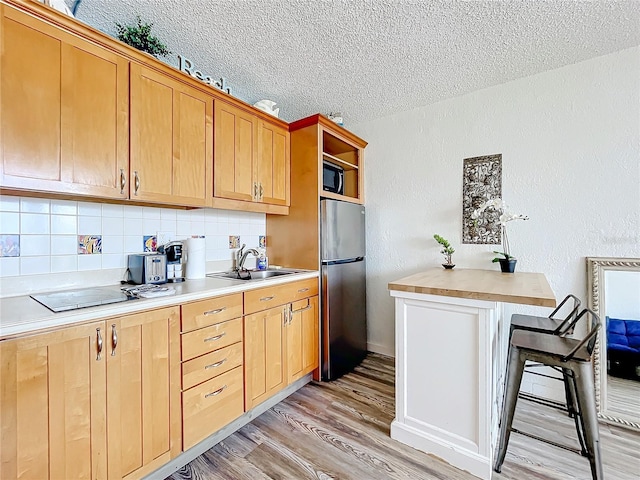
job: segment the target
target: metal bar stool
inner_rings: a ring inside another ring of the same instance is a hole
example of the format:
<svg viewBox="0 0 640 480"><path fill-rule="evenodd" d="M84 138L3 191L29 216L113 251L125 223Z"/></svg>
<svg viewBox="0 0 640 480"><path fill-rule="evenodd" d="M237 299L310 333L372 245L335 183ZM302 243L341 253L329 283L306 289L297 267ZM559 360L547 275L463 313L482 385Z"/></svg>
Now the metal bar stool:
<svg viewBox="0 0 640 480"><path fill-rule="evenodd" d="M511 431L519 432L512 428L512 424L524 368L526 360L561 368L571 383L575 401L576 428L579 439L585 437L582 452L533 435L529 436L583 455L589 458L593 480L600 480L604 479L600 454L599 437L591 356L601 324L597 315L589 309L583 309L575 319L568 324L565 330L572 331L577 323L584 317L590 321L589 331L583 339L579 340L558 335L550 335L538 332L514 331L510 345L504 404L502 411L499 436L499 445L493 469L499 473L505 458Z"/></svg>
<svg viewBox="0 0 640 480"><path fill-rule="evenodd" d="M564 335L573 332L568 332L566 327L575 319L579 311L581 304L580 299L573 294L569 294L562 301L551 313L548 317L544 317L520 314L513 314L511 318L509 337L509 342L515 329L557 335ZM568 411L570 417L574 416L572 405L571 392L571 387L563 372L563 377L559 378L532 371L532 369L542 366L541 364L537 363L532 365L527 365L526 371L533 374L564 381L566 404L546 399L527 393L519 393L520 397L545 405Z"/></svg>

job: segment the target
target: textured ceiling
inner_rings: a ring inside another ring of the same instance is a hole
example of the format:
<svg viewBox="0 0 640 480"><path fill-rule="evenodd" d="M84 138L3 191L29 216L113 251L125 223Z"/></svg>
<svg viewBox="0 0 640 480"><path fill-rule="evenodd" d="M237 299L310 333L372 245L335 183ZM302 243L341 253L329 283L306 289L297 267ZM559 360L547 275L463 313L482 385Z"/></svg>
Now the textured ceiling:
<svg viewBox="0 0 640 480"><path fill-rule="evenodd" d="M173 53L167 61L177 66L177 53L191 59L199 70L214 78L225 77L235 96L250 103L266 98L277 102L281 118L290 121L315 113L342 112L346 126L432 103L437 101L640 44L640 1L497 1L333 0L83 0L76 13L78 18L107 33L115 34L114 22L133 23L136 14L154 24L153 32L165 42Z"/></svg>

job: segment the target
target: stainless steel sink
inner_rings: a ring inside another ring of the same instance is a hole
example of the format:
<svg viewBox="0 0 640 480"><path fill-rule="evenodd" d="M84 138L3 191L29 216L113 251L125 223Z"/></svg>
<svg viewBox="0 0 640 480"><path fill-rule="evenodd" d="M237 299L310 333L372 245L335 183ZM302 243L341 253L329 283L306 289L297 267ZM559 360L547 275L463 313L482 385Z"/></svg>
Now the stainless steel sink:
<svg viewBox="0 0 640 480"><path fill-rule="evenodd" d="M261 280L273 277L293 274L301 272L297 270L273 269L269 269L267 270L249 270L239 273L235 271L227 272L222 272L207 274L208 277L217 278L223 278L248 281L255 280Z"/></svg>

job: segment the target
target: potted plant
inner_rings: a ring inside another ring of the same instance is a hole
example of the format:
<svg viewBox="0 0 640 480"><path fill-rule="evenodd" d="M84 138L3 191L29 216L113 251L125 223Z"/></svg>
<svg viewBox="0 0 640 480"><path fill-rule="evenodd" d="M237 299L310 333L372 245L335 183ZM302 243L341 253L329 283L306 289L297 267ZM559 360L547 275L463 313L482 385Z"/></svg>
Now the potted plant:
<svg viewBox="0 0 640 480"><path fill-rule="evenodd" d="M140 16L136 16L136 25L123 25L116 22L117 36L118 39L137 49L148 53L156 57L161 56L167 56L171 53L166 46L156 37L151 34L151 28L153 24L143 23Z"/></svg>
<svg viewBox="0 0 640 480"><path fill-rule="evenodd" d="M484 211L489 208L497 209L500 213L499 219L502 232L502 239L503 251L492 252L503 257L496 257L491 261L494 263L500 263L501 271L505 273L514 273L517 259L511 255L509 242L507 232L507 223L514 220L529 220L528 216L520 214L514 214L509 211L506 203L501 198L495 198L485 202L471 214L471 217L476 223Z"/></svg>
<svg viewBox="0 0 640 480"><path fill-rule="evenodd" d="M438 234L434 234L434 238L438 244L439 244L443 247L441 251L445 258L446 263L441 265L446 269L453 269L455 265L452 262L452 255L456 250L451 246L450 242Z"/></svg>

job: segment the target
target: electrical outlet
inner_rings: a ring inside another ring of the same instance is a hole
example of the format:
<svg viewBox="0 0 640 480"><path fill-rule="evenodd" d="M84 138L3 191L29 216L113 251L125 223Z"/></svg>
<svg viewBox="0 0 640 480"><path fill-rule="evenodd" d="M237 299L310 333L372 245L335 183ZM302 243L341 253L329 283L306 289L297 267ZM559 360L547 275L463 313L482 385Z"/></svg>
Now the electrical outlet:
<svg viewBox="0 0 640 480"><path fill-rule="evenodd" d="M164 245L174 240L176 236L174 232L164 231L158 231L157 234L157 245Z"/></svg>

